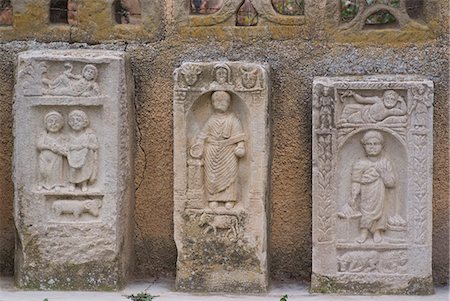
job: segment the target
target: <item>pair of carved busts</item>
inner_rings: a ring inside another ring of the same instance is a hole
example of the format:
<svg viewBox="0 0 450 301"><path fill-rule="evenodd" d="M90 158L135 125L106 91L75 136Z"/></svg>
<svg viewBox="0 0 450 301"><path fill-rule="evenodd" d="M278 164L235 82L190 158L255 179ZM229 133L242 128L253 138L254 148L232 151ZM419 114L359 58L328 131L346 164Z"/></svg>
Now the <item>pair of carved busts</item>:
<svg viewBox="0 0 450 301"><path fill-rule="evenodd" d="M88 191L88 186L96 180L98 167L98 141L96 135L89 127L89 119L86 113L81 110L73 110L68 115L68 124L71 131L67 134L63 134L62 130L65 125L65 121L63 115L56 111L51 111L46 114L44 118L45 131L39 138L37 145L39 153L39 174L40 180L37 189L54 190L58 191L68 186L69 191L74 191L79 186L83 192Z"/></svg>

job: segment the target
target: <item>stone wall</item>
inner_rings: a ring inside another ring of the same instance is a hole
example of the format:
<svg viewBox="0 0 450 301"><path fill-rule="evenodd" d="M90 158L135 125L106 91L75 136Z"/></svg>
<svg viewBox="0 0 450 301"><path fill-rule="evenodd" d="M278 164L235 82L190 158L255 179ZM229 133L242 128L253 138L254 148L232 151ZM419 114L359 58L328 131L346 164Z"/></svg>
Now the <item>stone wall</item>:
<svg viewBox="0 0 450 301"><path fill-rule="evenodd" d="M99 13L112 2L108 1L94 9L89 3L93 1L79 1L78 26L46 25L46 10L34 21L36 10L29 6L31 1L15 1L13 27L0 27L0 113L1 169L0 190L3 196L0 200L0 273L7 276L13 274L14 240L12 169L12 95L17 54L22 51L41 49L105 49L126 51L130 57L135 81L136 131L138 150L136 160L135 256L136 264L134 275L138 277L163 276L174 277L177 252L173 238L173 135L172 104L173 70L186 61L241 61L267 63L271 66L272 98L272 133L270 234L269 243L270 272L273 279L292 279L309 281L311 273L311 209L312 205L311 190L311 119L313 78L319 76L382 74L420 74L433 81L435 85L434 121L433 238L433 273L436 283L448 282L449 250L449 125L448 18L449 1L425 1L424 20L426 28L412 28L372 30L345 34L333 27L333 1L306 1L304 16L278 21L263 12L259 25L252 27L236 27L230 16L223 21L200 19L180 14L180 10L189 11L189 6L182 1L168 0L159 8L161 1L141 1L142 9L151 11L140 26L114 25L109 14ZM238 6L238 0L229 2ZM210 22L213 26L201 26ZM48 1L38 4L44 6Z"/></svg>

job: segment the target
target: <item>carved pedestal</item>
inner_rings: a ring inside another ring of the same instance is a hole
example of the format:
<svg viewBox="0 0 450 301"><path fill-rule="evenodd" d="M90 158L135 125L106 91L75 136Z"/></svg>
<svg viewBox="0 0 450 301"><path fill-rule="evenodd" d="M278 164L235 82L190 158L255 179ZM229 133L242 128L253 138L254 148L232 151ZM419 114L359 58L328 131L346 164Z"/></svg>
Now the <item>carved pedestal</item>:
<svg viewBox="0 0 450 301"><path fill-rule="evenodd" d="M312 292L332 292L356 294L429 294L433 292L431 264L432 213L433 83L420 77L412 76L369 76L365 77L321 78L314 79L313 104L313 265Z"/></svg>
<svg viewBox="0 0 450 301"><path fill-rule="evenodd" d="M175 239L178 251L176 289L184 291L233 292L265 292L268 285L266 212L268 207L268 184L270 143L268 66L237 62L225 63L185 63L175 71L174 114L174 205Z"/></svg>
<svg viewBox="0 0 450 301"><path fill-rule="evenodd" d="M133 86L125 55L121 52L74 50L70 51L30 51L19 55L14 111L14 151L15 221L17 229L16 264L16 278L18 286L31 289L58 289L107 290L120 288L126 282L132 251L132 212L134 205L133 158L134 152L134 120L132 100Z"/></svg>

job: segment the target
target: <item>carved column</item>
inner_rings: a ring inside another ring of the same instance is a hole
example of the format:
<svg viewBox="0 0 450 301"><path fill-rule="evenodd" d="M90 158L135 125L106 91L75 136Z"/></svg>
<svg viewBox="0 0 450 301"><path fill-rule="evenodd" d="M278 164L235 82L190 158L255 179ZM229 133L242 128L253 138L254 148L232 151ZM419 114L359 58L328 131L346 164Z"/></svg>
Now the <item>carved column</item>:
<svg viewBox="0 0 450 301"><path fill-rule="evenodd" d="M313 99L313 264L312 291L328 293L373 294L433 294L431 263L432 193L432 121L433 83L421 77L415 76L368 76L358 77L315 78L314 82ZM332 119L331 127L325 126Z"/></svg>
<svg viewBox="0 0 450 301"><path fill-rule="evenodd" d="M270 150L269 99L268 66L237 62L214 63L185 63L175 71L174 116L174 209L175 240L178 251L176 289L183 291L226 292L265 292L268 286L266 211L268 207L269 154Z"/></svg>
<svg viewBox="0 0 450 301"><path fill-rule="evenodd" d="M16 264L16 280L18 286L30 289L77 290L104 290L118 289L125 284L131 264L133 231L134 183L133 175L134 163L134 114L132 101L133 89L130 70L124 53L108 51L47 51L28 51L19 55L14 108L14 150L15 220L17 231Z"/></svg>

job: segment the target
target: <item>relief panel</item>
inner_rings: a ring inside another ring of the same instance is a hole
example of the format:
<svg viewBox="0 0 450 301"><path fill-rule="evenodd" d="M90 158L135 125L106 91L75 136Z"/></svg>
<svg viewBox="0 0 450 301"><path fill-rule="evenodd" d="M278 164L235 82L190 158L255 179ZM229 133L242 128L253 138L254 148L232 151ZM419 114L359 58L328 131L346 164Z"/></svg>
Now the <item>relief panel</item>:
<svg viewBox="0 0 450 301"><path fill-rule="evenodd" d="M269 90L267 66L240 62L221 62L217 63L185 63L175 71L174 112L175 141L174 156L175 181L174 186L175 218L175 239L178 250L177 277L176 288L184 291L235 292L261 292L267 290L267 238L266 217L268 181L268 168L270 127L267 123Z"/></svg>
<svg viewBox="0 0 450 301"><path fill-rule="evenodd" d="M19 287L45 289L117 289L124 284L128 271L123 268L130 259L122 247L131 248L129 234L132 229L130 217L133 200L132 160L134 144L132 92L133 87L130 81L130 72L126 66L126 56L121 52L98 51L32 51L19 54L18 78L15 89L14 118L15 147L14 152L15 215L19 241L16 250L18 271L16 278ZM69 274L64 274L65 266L75 269ZM118 89L105 89L113 85ZM37 251L41 256L32 256Z"/></svg>
<svg viewBox="0 0 450 301"><path fill-rule="evenodd" d="M361 78L316 78L314 82L313 101L313 275L312 288L318 292L325 282L334 280L333 292L360 293L407 293L432 292L431 263L431 233L432 125L433 83L418 76L368 76ZM416 287L411 285L413 279L421 285ZM352 291L356 282L360 291ZM414 260L420 255L421 261Z"/></svg>

